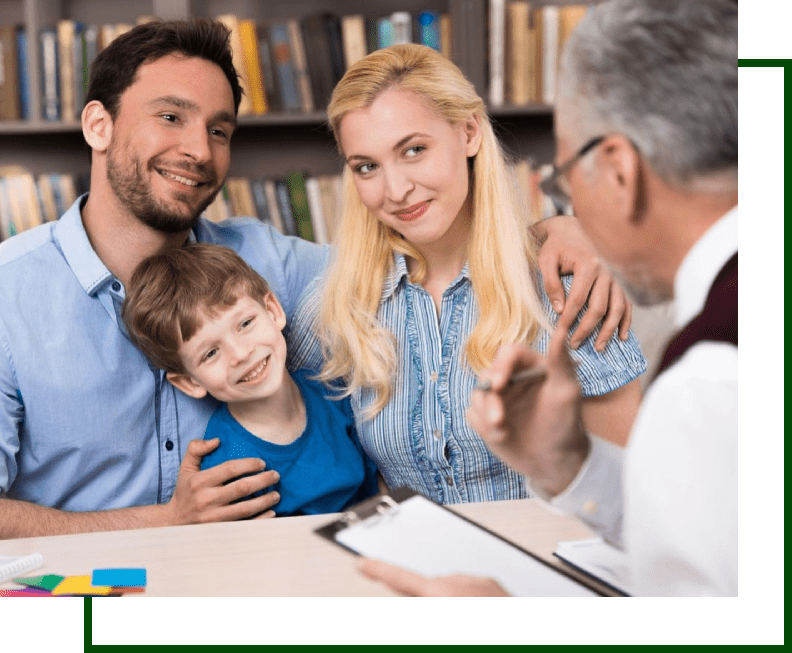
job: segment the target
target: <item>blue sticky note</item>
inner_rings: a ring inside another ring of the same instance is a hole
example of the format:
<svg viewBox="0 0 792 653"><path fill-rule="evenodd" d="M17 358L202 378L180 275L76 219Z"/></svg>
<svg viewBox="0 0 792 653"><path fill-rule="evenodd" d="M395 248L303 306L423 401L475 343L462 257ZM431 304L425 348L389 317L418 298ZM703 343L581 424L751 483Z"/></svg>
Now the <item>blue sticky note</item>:
<svg viewBox="0 0 792 653"><path fill-rule="evenodd" d="M141 587L146 585L146 570L143 568L115 568L113 569L97 569L93 571L91 581L92 585L97 586L126 587Z"/></svg>

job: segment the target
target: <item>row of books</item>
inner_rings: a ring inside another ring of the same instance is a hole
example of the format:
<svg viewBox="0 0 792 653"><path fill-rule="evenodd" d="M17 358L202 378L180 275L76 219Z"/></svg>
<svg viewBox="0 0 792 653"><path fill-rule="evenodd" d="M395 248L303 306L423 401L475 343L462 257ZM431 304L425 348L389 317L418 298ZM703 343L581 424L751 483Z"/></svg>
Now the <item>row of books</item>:
<svg viewBox="0 0 792 653"><path fill-rule="evenodd" d="M297 236L321 244L333 242L333 236L341 205L341 175L308 175L299 171L294 171L281 178L260 178L228 177L222 190L205 212L206 218L218 222L236 216L256 217L262 221L271 224L283 234ZM68 174L44 174L35 176L16 165L0 169L0 241L45 222L57 220L74 202L79 195L88 190L88 177ZM530 159L522 159L514 162L512 168L521 201L526 208L527 220L532 223L555 213L552 205L539 188L539 180L547 173L550 166L539 166Z"/></svg>
<svg viewBox="0 0 792 653"><path fill-rule="evenodd" d="M55 25L40 29L36 42L39 49L42 118L51 121L74 121L79 119L88 87L90 67L98 52L119 35L134 26L126 23L95 25L72 20L61 20ZM21 25L1 25L0 30L0 58L2 65L0 76L0 120L26 120L31 118L30 87L30 71L28 49L31 45L27 31ZM139 21L151 19L142 16Z"/></svg>
<svg viewBox="0 0 792 653"><path fill-rule="evenodd" d="M44 174L36 176L17 166L11 166L0 169L0 242L21 232L49 221L55 221L71 206L79 195L87 189L88 178L66 174Z"/></svg>
<svg viewBox="0 0 792 653"><path fill-rule="evenodd" d="M324 110L334 87L350 64L372 51L395 43L417 41L439 49L445 44L446 53L450 55L450 26L447 16L428 11L413 15L406 11L373 18L357 15L340 16L327 12L316 13L300 18L261 22L226 14L216 17L231 29L231 41L234 59L244 92L238 115L262 115L271 111L311 113ZM40 30L36 42L40 55L42 119L69 122L79 119L88 87L90 67L97 54L116 37L134 26L127 23L97 25L65 19ZM31 44L28 32L21 25L0 25L0 120L26 120L31 118L29 95L30 77L28 50ZM137 23L151 20L150 16L140 16Z"/></svg>
<svg viewBox="0 0 792 653"><path fill-rule="evenodd" d="M551 105L555 102L557 77L560 54L571 33L589 8L587 4L557 5L541 5L523 0L489 0L488 33L488 102L491 107L540 103Z"/></svg>
<svg viewBox="0 0 792 653"><path fill-rule="evenodd" d="M232 49L245 94L239 109L239 115L262 115L270 111L311 113L324 110L329 103L333 89L350 65L374 50L402 42L419 42L439 50L445 45L446 52L450 54L450 21L448 16L429 11L419 13L395 12L386 16L368 17L361 14L339 16L330 12L313 13L304 17L262 22L226 14L217 17L231 30Z"/></svg>
<svg viewBox="0 0 792 653"><path fill-rule="evenodd" d="M341 194L341 175L323 175L311 176L299 171L294 171L281 178L257 178L231 177L226 180L225 186L205 212L208 219L218 222L233 216L252 216L272 225L284 235L293 235L322 244L331 242L340 208Z"/></svg>

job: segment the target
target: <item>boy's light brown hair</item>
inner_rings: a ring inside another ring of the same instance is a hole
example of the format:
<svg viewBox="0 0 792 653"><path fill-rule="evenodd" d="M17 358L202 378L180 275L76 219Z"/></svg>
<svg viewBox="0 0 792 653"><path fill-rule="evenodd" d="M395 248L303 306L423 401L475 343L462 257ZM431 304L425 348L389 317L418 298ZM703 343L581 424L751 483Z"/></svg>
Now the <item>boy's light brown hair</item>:
<svg viewBox="0 0 792 653"><path fill-rule="evenodd" d="M123 318L132 341L156 367L177 374L187 374L178 351L181 344L188 341L202 325L204 315L214 316L220 310L230 308L239 299L246 295L261 303L270 290L267 282L231 249L219 245L191 243L181 248L174 248L147 258L138 265L133 274L123 307Z"/></svg>

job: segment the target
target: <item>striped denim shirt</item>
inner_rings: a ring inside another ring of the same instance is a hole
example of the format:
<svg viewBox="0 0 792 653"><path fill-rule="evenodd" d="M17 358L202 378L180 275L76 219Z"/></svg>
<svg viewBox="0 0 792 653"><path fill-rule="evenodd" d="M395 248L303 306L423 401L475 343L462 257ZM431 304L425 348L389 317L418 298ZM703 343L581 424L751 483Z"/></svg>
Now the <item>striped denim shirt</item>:
<svg viewBox="0 0 792 653"><path fill-rule="evenodd" d="M525 478L495 457L464 417L477 378L461 355L478 318L478 308L472 290L467 265L443 293L439 317L431 296L420 286L409 281L405 256L396 252L391 271L384 284L378 315L381 324L395 335L397 346L397 367L391 400L374 418L363 422L361 416L373 400L373 391L358 388L351 397L359 434L363 447L376 464L390 488L406 486L442 504L520 498L530 496ZM593 349L599 327L572 355L579 363L578 374L584 396L597 396L617 389L645 371L646 363L634 334L624 343L614 336L602 354ZM296 310L289 335L289 367L320 369L322 364L321 350L312 329L321 301L321 282L317 278L307 289ZM558 321L539 279L538 286L551 323ZM550 339L544 331L534 344L537 350L544 353ZM569 275L563 279L567 290L572 283Z"/></svg>

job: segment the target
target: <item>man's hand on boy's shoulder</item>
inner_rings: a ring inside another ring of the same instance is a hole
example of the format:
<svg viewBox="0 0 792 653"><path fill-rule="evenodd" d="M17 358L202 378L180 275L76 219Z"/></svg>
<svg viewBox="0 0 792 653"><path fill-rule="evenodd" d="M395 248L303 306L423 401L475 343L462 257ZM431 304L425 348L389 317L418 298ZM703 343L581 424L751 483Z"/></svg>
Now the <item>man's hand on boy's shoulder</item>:
<svg viewBox="0 0 792 653"><path fill-rule="evenodd" d="M219 445L219 438L209 440L196 439L190 442L182 461L174 494L166 507L168 524L175 525L231 521L253 517L267 518L275 515L271 509L280 500L280 495L275 491L244 501L232 502L274 485L280 478L276 470L265 470L265 464L261 459L247 458L228 461L206 470L201 470L201 459Z"/></svg>

